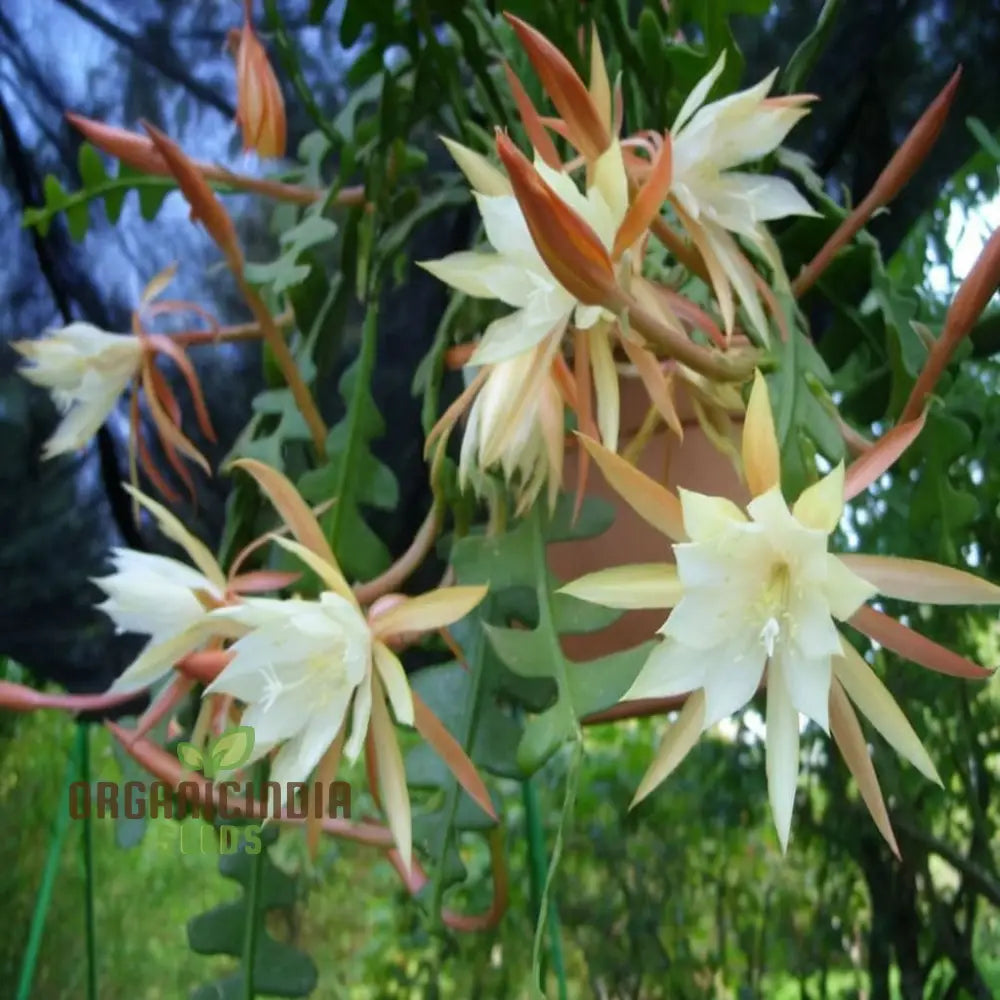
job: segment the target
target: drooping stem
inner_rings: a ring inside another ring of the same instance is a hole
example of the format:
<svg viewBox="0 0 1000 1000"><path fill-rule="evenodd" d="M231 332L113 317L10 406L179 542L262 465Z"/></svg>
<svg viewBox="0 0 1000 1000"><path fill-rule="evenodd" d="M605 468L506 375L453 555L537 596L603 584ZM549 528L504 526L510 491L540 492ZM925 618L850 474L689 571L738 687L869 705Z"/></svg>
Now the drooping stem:
<svg viewBox="0 0 1000 1000"><path fill-rule="evenodd" d="M634 299L627 296L623 304L629 326L646 339L661 349L663 353L712 380L726 382L743 382L751 376L755 365L755 357L747 353L723 353L710 350L692 341L680 332L668 326Z"/></svg>
<svg viewBox="0 0 1000 1000"><path fill-rule="evenodd" d="M216 329L200 330L188 330L167 334L171 341L183 347L212 345L221 342L238 342L262 339L264 334L259 323L253 322L223 326ZM296 320L292 309L288 309L273 318L274 323L280 330L292 326Z"/></svg>
<svg viewBox="0 0 1000 1000"><path fill-rule="evenodd" d="M397 589L417 568L431 550L440 530L442 512L440 503L434 501L418 531L407 550L386 570L382 574L368 582L354 587L355 595L360 603L368 604L385 594Z"/></svg>
<svg viewBox="0 0 1000 1000"><path fill-rule="evenodd" d="M292 394L296 404L310 432L314 449L319 460L325 459L327 428L310 391L302 377L291 351L266 305L257 292L245 280L238 272L236 276L242 293L254 316Z"/></svg>

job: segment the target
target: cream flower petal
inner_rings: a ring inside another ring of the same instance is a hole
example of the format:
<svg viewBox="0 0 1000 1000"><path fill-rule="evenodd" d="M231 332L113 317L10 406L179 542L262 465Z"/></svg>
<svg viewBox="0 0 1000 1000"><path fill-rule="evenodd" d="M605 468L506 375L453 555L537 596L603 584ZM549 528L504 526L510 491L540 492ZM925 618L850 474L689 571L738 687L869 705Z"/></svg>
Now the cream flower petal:
<svg viewBox="0 0 1000 1000"><path fill-rule="evenodd" d="M532 286L524 280L524 270L500 254L466 251L460 251L449 255L439 260L420 262L420 266L440 280L466 294L478 298L497 299L515 308L526 306Z"/></svg>
<svg viewBox="0 0 1000 1000"><path fill-rule="evenodd" d="M644 698L665 698L687 693L703 687L707 669L705 656L692 655L691 650L669 639L666 639L653 649L632 685L623 697L623 702Z"/></svg>
<svg viewBox="0 0 1000 1000"><path fill-rule="evenodd" d="M572 301L562 303L562 310L551 310L521 309L493 321L487 328L482 339L468 362L471 367L498 363L509 360L534 348L549 335L559 335L569 319L572 308Z"/></svg>
<svg viewBox="0 0 1000 1000"><path fill-rule="evenodd" d="M780 672L771 670L768 675L766 721L766 768L769 799L780 844L783 852L787 851L795 799L799 765L799 722L798 715Z"/></svg>
<svg viewBox="0 0 1000 1000"><path fill-rule="evenodd" d="M726 536L735 525L745 525L748 519L736 505L726 498L707 495L679 488L678 493L683 513L685 530L692 542L709 542Z"/></svg>
<svg viewBox="0 0 1000 1000"><path fill-rule="evenodd" d="M832 659L830 655L812 656L789 649L785 649L780 652L781 659L780 672L792 703L797 711L817 723L825 732L829 733L829 702L832 671Z"/></svg>
<svg viewBox="0 0 1000 1000"><path fill-rule="evenodd" d="M761 643L755 641L753 635L715 649L711 654L712 668L706 671L704 684L705 698L704 728L708 728L745 707L752 698L760 684L766 660L766 651Z"/></svg>
<svg viewBox="0 0 1000 1000"><path fill-rule="evenodd" d="M845 621L854 615L859 608L878 593L876 588L849 569L842 560L830 553L827 557L827 576L824 588L824 594L832 615L839 620Z"/></svg>

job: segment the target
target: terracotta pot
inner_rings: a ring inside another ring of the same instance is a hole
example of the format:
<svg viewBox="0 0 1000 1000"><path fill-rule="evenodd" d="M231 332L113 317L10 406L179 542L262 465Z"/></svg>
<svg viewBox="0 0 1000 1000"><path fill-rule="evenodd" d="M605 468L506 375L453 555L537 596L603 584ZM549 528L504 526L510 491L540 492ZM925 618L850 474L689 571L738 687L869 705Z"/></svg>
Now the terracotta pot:
<svg viewBox="0 0 1000 1000"><path fill-rule="evenodd" d="M678 486L705 493L725 496L742 505L750 498L729 457L718 451L698 424L688 395L679 387L676 403L684 428L683 442L663 426L653 435L639 457L638 466L644 473L676 490ZM551 570L564 582L594 571L622 564L673 561L669 540L646 523L609 487L600 471L591 461L586 493L614 504L616 515L613 525L601 535L581 541L554 543L548 547ZM625 611L619 621L595 633L563 637L563 649L571 659L585 661L635 646L651 638L663 623L667 613L661 610ZM621 404L621 443L625 447L642 424L651 403L639 378L624 376L620 378ZM580 451L575 439L567 443L563 483L566 490L574 490Z"/></svg>

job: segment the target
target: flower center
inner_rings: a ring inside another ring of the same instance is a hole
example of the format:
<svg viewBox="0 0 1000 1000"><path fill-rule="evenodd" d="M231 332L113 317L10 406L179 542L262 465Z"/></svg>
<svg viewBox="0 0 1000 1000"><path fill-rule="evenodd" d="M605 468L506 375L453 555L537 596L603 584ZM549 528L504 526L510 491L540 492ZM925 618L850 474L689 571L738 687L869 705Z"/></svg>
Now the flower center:
<svg viewBox="0 0 1000 1000"><path fill-rule="evenodd" d="M759 608L761 616L766 619L758 637L767 651L768 658L773 656L778 641L782 634L782 629L788 617L788 607L791 584L791 575L789 567L784 561L773 566L768 582L762 595Z"/></svg>

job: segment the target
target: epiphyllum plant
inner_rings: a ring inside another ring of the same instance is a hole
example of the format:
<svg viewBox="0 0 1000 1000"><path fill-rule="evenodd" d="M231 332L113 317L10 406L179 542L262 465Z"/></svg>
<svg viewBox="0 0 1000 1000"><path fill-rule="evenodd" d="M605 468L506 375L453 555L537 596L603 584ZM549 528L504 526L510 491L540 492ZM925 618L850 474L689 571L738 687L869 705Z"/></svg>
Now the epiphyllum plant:
<svg viewBox="0 0 1000 1000"><path fill-rule="evenodd" d="M727 499L681 490L679 498L594 441L582 439L613 488L648 522L669 537L677 564L621 566L589 574L563 588L570 596L616 608L673 608L660 632L662 637L623 700L689 695L676 721L670 726L635 796L633 805L648 795L678 766L703 731L746 706L762 682L766 685L767 769L769 796L781 846L787 849L798 773L800 714L832 733L884 838L899 853L851 699L900 754L935 782L940 780L919 739L881 682L834 624L840 621L927 668L956 676L985 677L990 673L865 605L877 595L931 604L1000 604L1000 587L962 571L922 561L828 552L828 538L840 522L845 502L866 488L897 458L906 439L893 431L846 473L842 463L801 493L790 509L780 488L780 461L767 385L758 371L747 408L741 454L752 499L744 512Z"/></svg>

